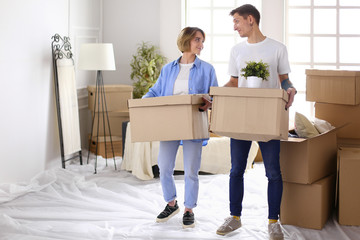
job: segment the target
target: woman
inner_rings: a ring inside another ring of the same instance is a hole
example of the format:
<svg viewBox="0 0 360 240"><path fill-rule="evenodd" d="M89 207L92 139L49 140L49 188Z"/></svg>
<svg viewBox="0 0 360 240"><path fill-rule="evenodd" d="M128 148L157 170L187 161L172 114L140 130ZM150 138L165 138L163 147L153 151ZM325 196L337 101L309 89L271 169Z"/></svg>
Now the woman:
<svg viewBox="0 0 360 240"><path fill-rule="evenodd" d="M177 45L182 54L178 59L164 66L156 83L143 98L187 94L208 94L211 86L218 86L215 70L212 65L197 58L203 48L203 44L205 39L205 34L201 29L194 27L186 27L180 33L177 40ZM184 203L185 207L183 218L183 228L195 227L195 221L193 209L197 204L199 184L198 173L200 168L203 139L197 139L195 140L183 140L184 167L185 187L185 199ZM160 179L164 198L167 203L166 207L157 217L156 222L165 222L175 215L179 212L179 207L176 200L176 188L173 175L175 164L176 154L181 141L161 141L159 150L158 163L160 171ZM200 108L206 111L212 103L204 99L204 105Z"/></svg>

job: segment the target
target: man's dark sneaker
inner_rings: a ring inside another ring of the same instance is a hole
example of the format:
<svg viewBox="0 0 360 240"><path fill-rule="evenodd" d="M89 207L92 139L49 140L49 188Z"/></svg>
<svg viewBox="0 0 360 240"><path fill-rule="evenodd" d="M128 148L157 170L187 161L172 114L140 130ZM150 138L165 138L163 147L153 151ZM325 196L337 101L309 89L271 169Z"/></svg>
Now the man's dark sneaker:
<svg viewBox="0 0 360 240"><path fill-rule="evenodd" d="M190 213L189 211L186 211L183 216L183 228L191 228L195 226L195 222L194 213Z"/></svg>
<svg viewBox="0 0 360 240"><path fill-rule="evenodd" d="M165 222L178 213L180 210L178 206L177 201L176 201L174 206L169 206L169 204L167 204L165 208L157 217L156 222Z"/></svg>

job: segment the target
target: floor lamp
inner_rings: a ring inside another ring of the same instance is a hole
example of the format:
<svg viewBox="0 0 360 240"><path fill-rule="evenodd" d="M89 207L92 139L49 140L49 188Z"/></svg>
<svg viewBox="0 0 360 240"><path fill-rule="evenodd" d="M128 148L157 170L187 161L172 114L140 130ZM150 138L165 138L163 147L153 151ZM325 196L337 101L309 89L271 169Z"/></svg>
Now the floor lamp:
<svg viewBox="0 0 360 240"><path fill-rule="evenodd" d="M95 174L97 171L97 162L98 150L99 138L100 118L102 118L103 131L106 136L106 129L107 129L109 134L112 152L114 160L115 169L116 171L116 166L114 150L107 107L104 87L104 83L102 75L102 70L116 70L114 56L113 45L109 43L90 43L86 44L81 44L80 49L78 67L83 70L93 70L97 71L96 83L95 100L92 119L90 139L89 140L89 150L87 159L87 163L89 163L90 147L91 142L96 135L96 142L95 153L96 157L95 164ZM105 158L107 162L107 150L106 137L104 135L105 147ZM93 130L95 121L97 121L97 127L95 134Z"/></svg>

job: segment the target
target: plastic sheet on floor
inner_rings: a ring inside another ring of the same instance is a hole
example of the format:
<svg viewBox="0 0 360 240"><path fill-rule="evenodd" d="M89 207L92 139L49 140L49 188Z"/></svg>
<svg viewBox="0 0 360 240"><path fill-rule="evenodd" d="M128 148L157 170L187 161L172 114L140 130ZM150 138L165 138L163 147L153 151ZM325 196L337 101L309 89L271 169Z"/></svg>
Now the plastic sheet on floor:
<svg viewBox="0 0 360 240"><path fill-rule="evenodd" d="M184 196L184 183L182 175L175 175L179 205L182 211L166 223L156 223L155 218L165 207L159 179L154 179L146 181L140 180L126 171L115 171L110 162L107 168L99 161L97 174L93 174L95 167L91 164L81 166L73 164L64 169L59 168L48 170L40 174L27 183L19 184L6 184L0 185L0 239L19 239L23 240L32 239L36 240L51 239L74 240L155 239L268 239L267 224L266 179L263 165L258 163L245 173L245 192L243 204L242 227L234 232L225 236L216 235L216 230L229 214L228 186L229 175L201 175L198 205L194 210L196 221L196 227L189 229L182 229L182 216ZM336 218L332 216L322 230L311 230L288 225L281 226L287 239L360 239L360 227L353 227L341 226L337 223Z"/></svg>

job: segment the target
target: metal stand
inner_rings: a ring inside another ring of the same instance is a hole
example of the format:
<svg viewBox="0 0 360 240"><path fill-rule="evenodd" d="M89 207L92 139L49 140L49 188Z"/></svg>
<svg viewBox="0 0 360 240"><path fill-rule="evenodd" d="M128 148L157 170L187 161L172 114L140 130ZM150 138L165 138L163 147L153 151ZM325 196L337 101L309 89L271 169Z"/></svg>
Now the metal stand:
<svg viewBox="0 0 360 240"><path fill-rule="evenodd" d="M102 73L99 69L97 72L95 98L91 128L91 132L89 140L89 150L87 159L87 163L89 163L89 159L91 142L93 138L94 134L93 129L96 116L97 116L96 142L95 153L96 157L95 162L95 175L97 172L97 162L99 138L99 130L100 126L99 121L101 116L103 120L103 131L105 135L106 133L106 125L107 125L109 133L110 140L113 157L114 162L115 170L117 170L116 164L113 144L108 114L105 95L104 84L103 80ZM107 165L107 150L106 137L104 137L105 151L106 167ZM96 109L98 109L98 114L96 114Z"/></svg>
<svg viewBox="0 0 360 240"><path fill-rule="evenodd" d="M62 164L62 168L65 168L65 163L73 159L79 158L81 166L83 164L82 159L82 151L74 152L75 155L70 157L71 158L66 158L64 151L64 147L63 132L61 116L61 109L59 95L59 84L58 79L57 60L64 58L71 59L74 64L73 55L71 51L71 45L69 41L71 39L67 37L61 38L59 34L54 34L56 35L52 36L53 41L51 45L52 47L53 70L54 74L55 94L56 98L57 114L59 132L60 142L61 160Z"/></svg>

